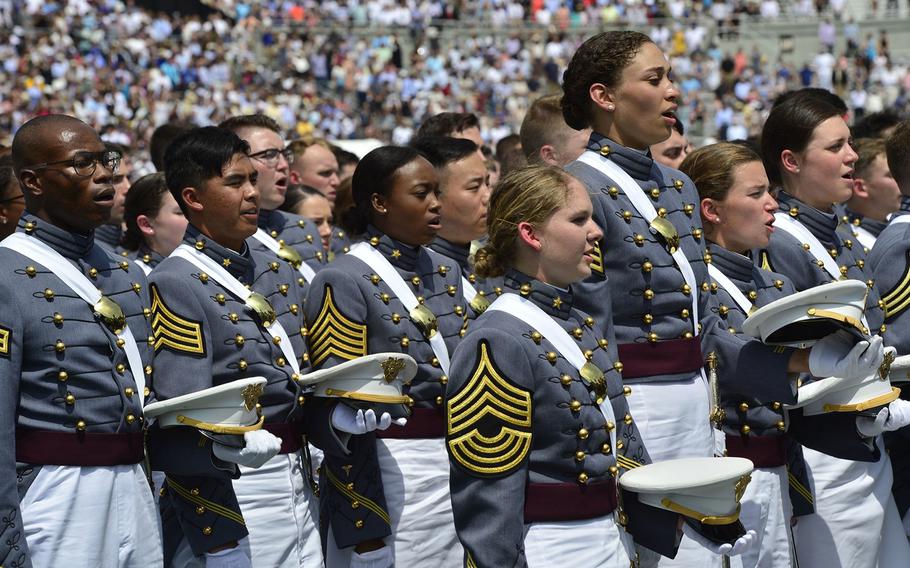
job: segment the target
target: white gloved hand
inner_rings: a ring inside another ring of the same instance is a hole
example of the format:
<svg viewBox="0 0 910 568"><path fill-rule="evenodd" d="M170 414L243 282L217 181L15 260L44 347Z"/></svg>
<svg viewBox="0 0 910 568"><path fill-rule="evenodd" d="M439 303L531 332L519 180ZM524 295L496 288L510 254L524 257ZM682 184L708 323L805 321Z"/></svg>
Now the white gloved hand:
<svg viewBox="0 0 910 568"><path fill-rule="evenodd" d="M252 468L259 468L280 451L281 445L281 440L266 430L262 429L244 433L244 448L236 448L214 443L213 452L219 459Z"/></svg>
<svg viewBox="0 0 910 568"><path fill-rule="evenodd" d="M361 410L357 410L345 404L337 404L332 413L331 421L334 428L343 432L356 435L364 434L376 430L386 430L392 423L392 419L390 413L384 412L377 418L373 409ZM397 425L401 419L396 421Z"/></svg>
<svg viewBox="0 0 910 568"><path fill-rule="evenodd" d="M352 552L349 568L392 568L394 564L391 546L384 546L376 550L363 553Z"/></svg>
<svg viewBox="0 0 910 568"><path fill-rule="evenodd" d="M856 419L856 427L858 432L863 436L869 438L874 437L885 432L895 431L906 426L910 425L910 402L899 398L890 403L888 406L879 410L875 417L859 416Z"/></svg>
<svg viewBox="0 0 910 568"><path fill-rule="evenodd" d="M252 568L251 560L240 546L213 553L205 553L205 568Z"/></svg>
<svg viewBox="0 0 910 568"><path fill-rule="evenodd" d="M748 530L745 535L739 538L733 543L729 543L717 544L699 533L687 523L683 523L683 533L692 540L704 548L718 555L735 556L743 554L752 547L757 535L755 530Z"/></svg>
<svg viewBox="0 0 910 568"><path fill-rule="evenodd" d="M874 336L868 341L860 341L853 345L853 337L845 331L840 331L822 338L810 349L809 360L809 369L812 375L818 377L837 377L849 379L858 379L868 377L877 371L884 358L884 350L881 336Z"/></svg>

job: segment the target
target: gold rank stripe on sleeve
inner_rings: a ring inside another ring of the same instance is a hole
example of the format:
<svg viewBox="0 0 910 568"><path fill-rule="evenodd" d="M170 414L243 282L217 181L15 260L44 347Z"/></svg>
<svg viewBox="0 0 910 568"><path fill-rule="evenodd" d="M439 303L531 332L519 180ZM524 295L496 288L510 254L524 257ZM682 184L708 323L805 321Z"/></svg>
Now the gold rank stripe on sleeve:
<svg viewBox="0 0 910 568"><path fill-rule="evenodd" d="M643 465L625 456L617 454L616 457L617 464L625 469L629 470L634 469Z"/></svg>
<svg viewBox="0 0 910 568"><path fill-rule="evenodd" d="M788 471L788 477L790 486L802 497L810 504L814 504L814 500L811 493L792 473Z"/></svg>
<svg viewBox="0 0 910 568"><path fill-rule="evenodd" d="M11 330L7 328L0 326L0 356L9 357L10 350L11 334Z"/></svg>
<svg viewBox="0 0 910 568"><path fill-rule="evenodd" d="M910 251L908 251L906 264L904 272L900 280L893 289L882 296L884 306L885 318L888 319L899 314L907 308L910 304Z"/></svg>
<svg viewBox="0 0 910 568"><path fill-rule="evenodd" d="M477 564L476 563L473 559L469 551L466 554L465 568L477 568Z"/></svg>
<svg viewBox="0 0 910 568"><path fill-rule="evenodd" d="M326 475L332 485L340 492L352 501L357 501L363 506L375 514L387 524L391 525L390 518L387 512L380 507L377 503L363 495L356 492L338 479L331 471L328 467L323 467L322 470Z"/></svg>
<svg viewBox="0 0 910 568"><path fill-rule="evenodd" d="M176 351L202 355L205 355L205 346L201 324L179 316L166 306L156 286L153 283L150 287L151 293L152 328L155 341L155 352L159 351L163 347L168 347Z"/></svg>
<svg viewBox="0 0 910 568"><path fill-rule="evenodd" d="M531 429L532 401L530 392L508 382L495 367L490 357L490 345L482 340L479 346L478 359L471 377L461 390L450 399L447 405L447 446L452 457L467 470L479 476L496 476L508 473L518 467L528 454L531 446Z"/></svg>
<svg viewBox="0 0 910 568"><path fill-rule="evenodd" d="M190 502L203 507L218 515L245 526L245 522L240 512L232 510L219 504L194 494L168 476L166 479L167 486L170 488L182 498Z"/></svg>
<svg viewBox="0 0 910 568"><path fill-rule="evenodd" d="M604 270L603 257L599 241L594 245L594 250L592 255L593 259L590 265L591 271L600 274L604 274Z"/></svg>
<svg viewBox="0 0 910 568"><path fill-rule="evenodd" d="M367 326L354 321L344 315L334 302L332 286L326 285L322 307L309 330L308 339L311 364L316 367L331 355L335 355L345 361L351 360L367 355Z"/></svg>

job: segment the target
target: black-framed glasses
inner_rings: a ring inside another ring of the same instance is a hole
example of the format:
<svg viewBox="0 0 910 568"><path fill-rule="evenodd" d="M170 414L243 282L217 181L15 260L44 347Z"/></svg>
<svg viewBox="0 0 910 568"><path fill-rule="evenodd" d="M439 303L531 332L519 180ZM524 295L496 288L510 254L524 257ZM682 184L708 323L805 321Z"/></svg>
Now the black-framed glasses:
<svg viewBox="0 0 910 568"><path fill-rule="evenodd" d="M290 166L294 161L294 152L289 148L281 149L275 148L271 148L248 155L250 158L258 160L272 167L277 166L279 155L283 155Z"/></svg>
<svg viewBox="0 0 910 568"><path fill-rule="evenodd" d="M72 166L77 176L86 177L93 175L99 162L104 167L112 172L117 172L122 159L122 153L112 150L106 150L99 152L79 152L69 159L37 164L22 168L24 170L36 170L45 169L54 166L65 165Z"/></svg>

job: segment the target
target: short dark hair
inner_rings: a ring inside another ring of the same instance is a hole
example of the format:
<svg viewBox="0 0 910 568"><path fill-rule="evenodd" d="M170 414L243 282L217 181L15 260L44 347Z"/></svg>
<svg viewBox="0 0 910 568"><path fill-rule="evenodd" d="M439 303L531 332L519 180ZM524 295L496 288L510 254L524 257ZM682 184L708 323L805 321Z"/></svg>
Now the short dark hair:
<svg viewBox="0 0 910 568"><path fill-rule="evenodd" d="M468 129L473 128L479 128L479 122L477 116L471 113L442 112L428 118L422 123L417 132L416 138L421 138L430 136L445 137L450 137L454 134L463 132Z"/></svg>
<svg viewBox="0 0 910 568"><path fill-rule="evenodd" d="M835 107L838 111L840 115L844 115L848 113L848 107L843 99L836 94L826 89L815 87L809 87L801 89L786 92L778 96L771 107L776 106L784 102L792 96L799 94L800 98L810 97L814 97L823 101Z"/></svg>
<svg viewBox="0 0 910 568"><path fill-rule="evenodd" d="M830 102L830 98L819 96L816 89L804 89L787 95L785 99L776 103L773 107L762 129L761 144L763 162L771 184L782 184L782 178L780 166L781 153L786 150L801 152L805 149L816 127L827 119L842 115L841 110Z"/></svg>
<svg viewBox="0 0 910 568"><path fill-rule="evenodd" d="M852 126L851 131L854 138L881 138L884 130L894 127L901 123L901 118L892 108L878 112L869 114L864 116Z"/></svg>
<svg viewBox="0 0 910 568"><path fill-rule="evenodd" d="M236 133L242 129L251 128L262 128L270 130L282 136L282 130L280 126L274 119L262 114L252 114L248 115L233 116L221 122L217 127L226 129Z"/></svg>
<svg viewBox="0 0 910 568"><path fill-rule="evenodd" d="M335 145L330 145L331 150L335 156L339 169L349 165L357 165L360 160L357 155L351 152L347 151L340 147Z"/></svg>
<svg viewBox="0 0 910 568"><path fill-rule="evenodd" d="M149 143L149 151L151 160L156 171L163 171L164 167L164 156L169 145L180 135L193 129L194 125L182 122L169 122L158 127L154 130Z"/></svg>
<svg viewBox="0 0 910 568"><path fill-rule="evenodd" d="M409 145L416 150L437 169L442 169L451 163L459 161L469 156L477 151L477 145L471 140L448 137L416 137Z"/></svg>
<svg viewBox="0 0 910 568"><path fill-rule="evenodd" d="M138 216L143 215L150 217L156 216L161 208L163 195L169 191L164 172L157 172L140 177L130 188L126 195L124 206L124 219L126 228L121 241L126 250L138 250L144 241L142 233L138 226L137 221Z"/></svg>
<svg viewBox="0 0 910 568"><path fill-rule="evenodd" d="M590 126L593 118L592 107L589 91L591 85L597 83L613 88L619 84L623 70L629 65L645 44L653 42L647 35L633 31L611 31L598 34L585 41L574 54L563 76L563 96L561 100L562 113L566 123L575 130L581 130Z"/></svg>
<svg viewBox="0 0 910 568"><path fill-rule="evenodd" d="M894 131L886 141L886 152L889 168L893 176L901 189L902 193L910 193L910 118L898 124Z"/></svg>
<svg viewBox="0 0 910 568"><path fill-rule="evenodd" d="M352 177L352 190L353 206L343 213L340 225L351 235L360 235L364 233L372 218L372 206L371 199L374 192L387 197L391 191L393 179L398 170L410 163L422 157L415 148L396 146L384 146L375 149L368 153L358 164Z"/></svg>
<svg viewBox="0 0 910 568"><path fill-rule="evenodd" d="M301 203L312 197L320 197L325 198L324 194L309 186L305 185L293 185L288 187L285 199L279 209L283 211L296 214L297 210Z"/></svg>
<svg viewBox="0 0 910 568"><path fill-rule="evenodd" d="M240 138L233 132L223 128L210 126L190 130L176 138L167 149L164 161L167 186L183 212L188 213L181 194L184 187L200 188L207 180L221 176L224 168L236 154L248 155L250 149L248 143Z"/></svg>
<svg viewBox="0 0 910 568"><path fill-rule="evenodd" d="M513 171L528 165L528 160L523 151L519 134L511 134L500 139L496 145L496 151L495 156L500 165L500 175L504 176Z"/></svg>

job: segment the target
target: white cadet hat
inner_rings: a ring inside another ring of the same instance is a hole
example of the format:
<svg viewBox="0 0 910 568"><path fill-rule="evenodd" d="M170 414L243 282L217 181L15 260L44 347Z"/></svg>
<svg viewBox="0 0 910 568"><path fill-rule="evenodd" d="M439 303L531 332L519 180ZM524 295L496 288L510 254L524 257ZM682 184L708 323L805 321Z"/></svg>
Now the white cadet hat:
<svg viewBox="0 0 910 568"><path fill-rule="evenodd" d="M903 355L895 358L890 366L890 381L892 384L897 383L903 383L910 382L910 355Z"/></svg>
<svg viewBox="0 0 910 568"><path fill-rule="evenodd" d="M330 368L313 372L302 376L298 382L301 386L316 384L315 396L341 399L351 406L364 409L372 408L377 412L389 412L393 419L410 416L410 406L413 402L410 397L402 393L403 386L409 384L417 372L417 363L411 356L400 353L379 353L361 357Z"/></svg>
<svg viewBox="0 0 910 568"><path fill-rule="evenodd" d="M863 320L863 316L868 288L865 283L850 279L823 284L779 299L756 310L744 321L742 329L745 334L759 338L766 344L791 346L803 348L828 335L842 329L861 339L868 339L869 331Z"/></svg>
<svg viewBox="0 0 910 568"><path fill-rule="evenodd" d="M187 426L217 434L226 434L241 435L247 432L260 429L265 418L259 415L257 404L267 382L264 377L251 377L237 380L151 404L144 408L145 418L157 418L161 428Z"/></svg>
<svg viewBox="0 0 910 568"><path fill-rule="evenodd" d="M734 457L700 457L668 460L642 466L630 470L620 477L619 484L625 490L637 493L639 502L657 508L672 511L703 525L720 527L733 524L739 528L740 501L750 480L754 465L749 459Z"/></svg>

